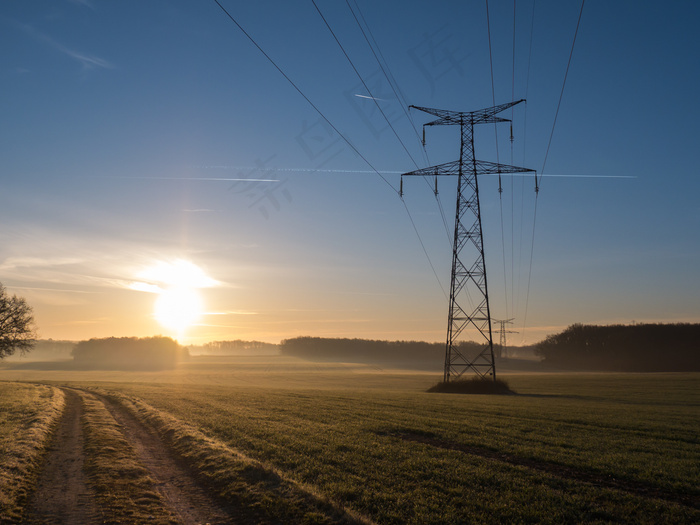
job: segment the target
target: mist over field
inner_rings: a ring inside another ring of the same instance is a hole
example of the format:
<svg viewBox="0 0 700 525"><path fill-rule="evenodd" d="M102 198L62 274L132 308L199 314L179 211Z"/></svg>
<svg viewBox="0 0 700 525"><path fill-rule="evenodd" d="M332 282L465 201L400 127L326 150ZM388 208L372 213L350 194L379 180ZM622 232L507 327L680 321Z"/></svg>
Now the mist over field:
<svg viewBox="0 0 700 525"><path fill-rule="evenodd" d="M103 338L77 342L44 340L38 342L30 352L10 356L6 366L75 369L149 370L172 369L190 359L208 356L283 356L318 362L358 363L393 369L423 370L439 373L444 365L445 344L414 341L388 341L340 338L300 337L284 339L278 344L241 340L215 341L201 345L182 346L171 338L159 336L148 338ZM560 333L551 335L541 342L527 347L493 345L498 369L506 371L618 371L639 372L700 371L700 354L697 343L700 339L700 324L645 324L598 326L575 324ZM462 352L482 346L472 342L462 342Z"/></svg>

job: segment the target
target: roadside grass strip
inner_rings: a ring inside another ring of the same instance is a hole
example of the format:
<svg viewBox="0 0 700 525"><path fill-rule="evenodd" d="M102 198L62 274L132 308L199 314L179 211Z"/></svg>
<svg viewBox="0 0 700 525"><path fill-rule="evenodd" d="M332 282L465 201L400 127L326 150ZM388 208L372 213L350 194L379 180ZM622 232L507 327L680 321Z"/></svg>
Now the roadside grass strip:
<svg viewBox="0 0 700 525"><path fill-rule="evenodd" d="M223 501L237 509L243 522L270 523L371 525L373 521L345 507L340 502L327 499L312 486L292 479L272 466L251 458L217 440L207 436L194 427L140 400L117 393L98 391L119 403L142 421L158 431L162 438L218 496Z"/></svg>
<svg viewBox="0 0 700 525"><path fill-rule="evenodd" d="M109 389L137 400L142 419L150 414L177 418L161 428L176 427L182 422L206 435L211 442L265 465L266 470L333 502L379 523L403 524L480 523L579 523L584 522L699 523L700 449L698 439L698 377L585 376L561 378L527 377L513 379L515 390L524 394L507 396L435 394L393 390L310 389L306 390L239 388L203 385L131 384L110 385ZM196 457L203 441L184 437L179 449ZM207 467L204 456L196 468L223 469L215 475L225 479L227 468L217 458Z"/></svg>
<svg viewBox="0 0 700 525"><path fill-rule="evenodd" d="M77 390L84 405L83 422L86 455L85 468L90 484L94 491L102 513L102 523L109 524L142 523L163 524L174 524L178 523L174 516L168 511L161 496L154 488L154 481L139 461L135 451L123 435L118 425L102 402L90 394Z"/></svg>
<svg viewBox="0 0 700 525"><path fill-rule="evenodd" d="M0 523L11 523L19 521L26 505L54 429L62 413L65 402L63 391L50 386L19 383L0 383Z"/></svg>

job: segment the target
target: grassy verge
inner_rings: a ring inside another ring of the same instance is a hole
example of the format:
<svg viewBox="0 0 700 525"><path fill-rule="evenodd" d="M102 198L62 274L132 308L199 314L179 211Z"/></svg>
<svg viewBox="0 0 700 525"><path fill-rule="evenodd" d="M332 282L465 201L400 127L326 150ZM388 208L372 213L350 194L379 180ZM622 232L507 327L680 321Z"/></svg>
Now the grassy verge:
<svg viewBox="0 0 700 525"><path fill-rule="evenodd" d="M370 523L370 521L319 494L312 486L290 479L277 469L247 456L215 439L208 437L194 427L162 411L155 409L141 400L113 393L111 397L143 421L157 429L168 445L196 471L207 485L217 493L218 497L237 509L239 518L244 521L259 523L284 523L317 524L327 523L350 524Z"/></svg>
<svg viewBox="0 0 700 525"><path fill-rule="evenodd" d="M583 521L658 522L692 523L700 520L700 424L696 414L700 403L700 375L679 376L599 375L573 376L515 376L509 379L519 396L458 396L396 390L333 390L331 382L322 389L263 389L197 385L120 385L109 388L143 400L149 407L140 417L173 418L171 425L182 424L228 450L239 451L286 480L380 523L548 522L553 523L578 523ZM240 467L228 466L214 475L223 491L237 492L236 479L226 478L226 471ZM196 455L203 445L191 443L190 454ZM205 456L196 463L198 469L207 469ZM619 484L596 482L605 479L619 480Z"/></svg>
<svg viewBox="0 0 700 525"><path fill-rule="evenodd" d="M102 522L106 524L138 523L171 524L178 523L165 507L161 496L153 488L154 481L140 463L133 448L124 437L114 419L109 413L104 404L91 395L80 392L84 404L83 423L86 454L85 469L91 486L95 491L96 497L102 513Z"/></svg>
<svg viewBox="0 0 700 525"><path fill-rule="evenodd" d="M0 523L19 521L34 482L52 431L62 412L64 404L64 397L61 390L48 386L17 383L0 383Z"/></svg>

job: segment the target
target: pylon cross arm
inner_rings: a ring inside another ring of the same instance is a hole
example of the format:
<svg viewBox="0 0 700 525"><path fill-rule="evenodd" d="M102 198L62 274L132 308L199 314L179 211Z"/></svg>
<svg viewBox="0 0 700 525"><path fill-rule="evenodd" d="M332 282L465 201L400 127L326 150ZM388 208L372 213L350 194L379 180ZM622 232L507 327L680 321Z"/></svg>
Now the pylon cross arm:
<svg viewBox="0 0 700 525"><path fill-rule="evenodd" d="M477 175L492 174L501 173L499 174L518 173L522 173L535 172L536 170L515 166L486 161L476 160L474 162Z"/></svg>
<svg viewBox="0 0 700 525"><path fill-rule="evenodd" d="M524 101L524 99L507 103L471 112L460 112L430 108L415 106L411 105L410 107L437 116L439 119L425 124L425 126L434 125L452 125L475 124L501 122L510 122L510 120L494 116L497 114L511 107Z"/></svg>

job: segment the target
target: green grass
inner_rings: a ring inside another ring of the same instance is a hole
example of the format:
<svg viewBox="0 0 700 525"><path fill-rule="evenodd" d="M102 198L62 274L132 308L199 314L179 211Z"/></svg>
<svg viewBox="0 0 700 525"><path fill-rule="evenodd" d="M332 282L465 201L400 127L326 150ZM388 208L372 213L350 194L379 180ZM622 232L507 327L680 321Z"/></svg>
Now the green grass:
<svg viewBox="0 0 700 525"><path fill-rule="evenodd" d="M242 521L253 523L292 523L305 524L338 523L350 524L367 523L362 517L325 497L312 486L300 483L286 476L284 472L249 457L227 446L219 440L209 438L194 427L150 406L138 399L129 399L122 395L113 393L112 397L140 419L159 431L166 444L188 463L192 469L200 472L200 480L208 485L210 489L234 508L236 516Z"/></svg>
<svg viewBox="0 0 700 525"><path fill-rule="evenodd" d="M62 411L64 400L63 393L58 389L48 386L0 382L0 522L19 520L36 476L37 471L45 452L50 434Z"/></svg>
<svg viewBox="0 0 700 525"><path fill-rule="evenodd" d="M102 518L102 523L109 524L134 523L152 523L158 525L166 525L178 523L174 516L167 511L162 496L154 489L154 481L140 462L134 449L120 431L119 426L103 404L92 396L85 393L80 393L84 404L83 423L86 457L85 470L91 487L94 491Z"/></svg>
<svg viewBox="0 0 700 525"><path fill-rule="evenodd" d="M142 400L156 409L199 429L209 437L281 473L298 483L313 487L319 494L379 523L442 523L532 521L558 523L587 521L692 522L700 518L698 510L700 463L698 408L700 404L700 375L627 375L512 376L508 381L520 395L508 396L430 394L401 388L333 389L331 381L314 389L266 389L196 385L122 385L112 388Z"/></svg>
<svg viewBox="0 0 700 525"><path fill-rule="evenodd" d="M235 494L238 481L227 476L238 467L217 468L217 450L260 467L262 473L276 473L288 486L377 523L475 523L518 522L570 523L593 522L688 523L700 522L700 374L502 374L517 395L455 395L424 392L437 381L437 375L376 370L369 367L322 364L275 358L265 360L232 360L228 363L197 360L179 371L158 375L107 375L87 375L65 377L134 401L141 418L162 421L161 429L201 438L180 440L179 451L225 493ZM270 498L282 494L274 489ZM65 380L53 374L51 380Z"/></svg>

